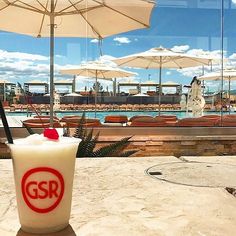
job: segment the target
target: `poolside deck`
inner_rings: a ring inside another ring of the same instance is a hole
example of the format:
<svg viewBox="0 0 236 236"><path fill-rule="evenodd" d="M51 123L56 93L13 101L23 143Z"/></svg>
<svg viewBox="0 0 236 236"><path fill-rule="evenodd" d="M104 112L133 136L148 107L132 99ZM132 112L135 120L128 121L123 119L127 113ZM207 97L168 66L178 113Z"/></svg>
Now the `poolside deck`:
<svg viewBox="0 0 236 236"><path fill-rule="evenodd" d="M227 157L184 157L180 159L172 157L131 158L77 159L74 186L71 222L71 227L54 235L73 236L77 235L82 236L162 236L204 235L211 236L230 236L236 234L236 198L226 191L224 187L236 187L236 174L234 170L236 166L236 157ZM11 160L0 160L0 235L9 236L27 236L20 229L19 221L18 223ZM149 168L155 166L155 171L159 170L165 174L164 164L169 163L168 165L173 167L169 174L168 178L174 178L180 183L182 179L181 175L186 168L186 164L194 162L205 162L189 172L188 185L174 184L159 180L146 174L145 171ZM221 171L208 167L215 164ZM195 187L196 182L206 187ZM179 167L174 167L177 162Z"/></svg>

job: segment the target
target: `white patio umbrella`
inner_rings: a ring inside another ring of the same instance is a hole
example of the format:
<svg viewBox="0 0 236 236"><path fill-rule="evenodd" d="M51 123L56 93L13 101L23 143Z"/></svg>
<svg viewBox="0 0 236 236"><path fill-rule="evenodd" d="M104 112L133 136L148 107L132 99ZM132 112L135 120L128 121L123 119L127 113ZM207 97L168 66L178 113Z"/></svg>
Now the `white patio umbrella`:
<svg viewBox="0 0 236 236"><path fill-rule="evenodd" d="M149 95L147 94L139 93L132 96L136 97L149 97Z"/></svg>
<svg viewBox="0 0 236 236"><path fill-rule="evenodd" d="M29 35L36 37L50 37L50 120L51 126L53 123L53 113L54 67L54 36L63 37L88 37L101 39L116 34L126 32L132 30L149 27L150 19L150 15L155 4L155 2L151 0L126 0L125 2L122 0L108 0L104 1L98 0L0 0L0 29L6 31Z"/></svg>
<svg viewBox="0 0 236 236"><path fill-rule="evenodd" d="M91 78L95 78L96 89L95 100L95 118L96 116L97 94L98 92L97 80L100 79L108 80L113 81L112 78L128 77L136 75L136 73L128 72L130 71L123 70L117 67L114 67L104 63L97 61L91 61L84 64L79 65L77 68L67 69L66 69L59 71L63 74L68 75L74 75L87 77Z"/></svg>
<svg viewBox="0 0 236 236"><path fill-rule="evenodd" d="M132 95L132 97L136 97L137 98L138 96L139 100L140 105L141 104L143 100L143 98L148 97L150 96L147 94L142 93L138 93L134 95Z"/></svg>
<svg viewBox="0 0 236 236"><path fill-rule="evenodd" d="M70 93L63 96L66 97L80 97L83 96L77 93Z"/></svg>
<svg viewBox="0 0 236 236"><path fill-rule="evenodd" d="M231 82L232 80L236 80L236 69L224 69L222 73L222 71L217 71L208 73L198 78L201 80L207 81L208 80L221 80L223 75L223 79L228 79L228 86L229 102L229 114L230 112L230 99L231 91L230 93L231 87Z"/></svg>
<svg viewBox="0 0 236 236"><path fill-rule="evenodd" d="M208 58L191 55L184 53L178 53L166 48L161 47L157 48L153 48L147 51L119 58L112 60L120 66L124 66L149 69L159 68L159 114L160 116L161 94L161 86L162 68L172 68L179 69L198 66L206 65L210 65L212 59Z"/></svg>
<svg viewBox="0 0 236 236"><path fill-rule="evenodd" d="M81 97L83 96L77 93L71 92L73 93L69 93L63 96L66 97L73 98L73 105L75 102L75 97Z"/></svg>

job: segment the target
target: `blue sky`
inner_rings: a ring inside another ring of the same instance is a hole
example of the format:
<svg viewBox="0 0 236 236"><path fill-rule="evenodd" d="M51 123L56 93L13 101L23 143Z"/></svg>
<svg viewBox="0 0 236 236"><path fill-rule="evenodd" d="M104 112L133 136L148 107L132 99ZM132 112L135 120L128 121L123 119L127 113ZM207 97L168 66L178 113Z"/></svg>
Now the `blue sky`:
<svg viewBox="0 0 236 236"><path fill-rule="evenodd" d="M213 55L219 55L220 49L220 1L199 1L195 0L185 1L176 1L160 0L154 10L151 19L151 24L149 29L138 30L110 37L103 40L102 51L105 59L113 57L119 57L148 50L151 48L161 46L190 53L202 53L203 50ZM35 38L28 36L4 32L0 32L0 80L5 79L12 82L18 82L23 83L27 81L36 80L48 81L49 67L49 38ZM55 79L58 80L72 78L63 76L58 71L64 67L76 65L89 60L95 60L99 58L99 50L96 40L81 38L56 38L55 43ZM227 0L225 3L225 17L224 34L225 32L224 44L225 56L233 59L229 64L235 65L234 59L236 58L236 46L235 42L236 34L236 28L232 27L236 21L236 0ZM168 70L163 70L163 82L170 81L186 84L190 83L192 76L202 74L202 68L190 68L182 71ZM158 75L158 70L136 70L132 69L132 71L137 72L138 76L129 80L134 81L147 81L149 73L152 81L157 81ZM87 86L92 87L93 80L77 79L77 89L80 90ZM216 90L219 88L218 83L213 81L208 83L209 90ZM111 83L100 81L106 86L112 87ZM216 65L213 69L218 69L220 65Z"/></svg>

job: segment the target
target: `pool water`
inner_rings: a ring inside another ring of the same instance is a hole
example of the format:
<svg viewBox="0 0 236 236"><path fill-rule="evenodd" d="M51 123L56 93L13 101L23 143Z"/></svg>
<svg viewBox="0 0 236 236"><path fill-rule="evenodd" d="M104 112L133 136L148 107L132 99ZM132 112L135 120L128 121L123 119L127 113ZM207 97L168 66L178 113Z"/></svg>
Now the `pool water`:
<svg viewBox="0 0 236 236"><path fill-rule="evenodd" d="M97 111L96 114L96 118L99 118L101 122L104 122L105 116L110 115L125 115L129 118L133 116L140 115L149 115L154 117L158 115L158 111ZM188 117L192 117L192 113L190 111L188 114L184 111L161 111L161 115L175 115L180 119ZM55 112L57 117L61 118L64 116L73 115L77 115L81 116L84 112L72 111L62 111L58 112ZM37 115L35 113L19 112L8 112L7 115L10 116L33 116ZM95 112L93 111L85 111L86 117L92 118L95 118ZM220 115L220 112L208 111L203 114L204 115L212 115L210 114ZM229 112L223 112L223 114L229 114ZM46 115L46 113L42 113L42 115Z"/></svg>

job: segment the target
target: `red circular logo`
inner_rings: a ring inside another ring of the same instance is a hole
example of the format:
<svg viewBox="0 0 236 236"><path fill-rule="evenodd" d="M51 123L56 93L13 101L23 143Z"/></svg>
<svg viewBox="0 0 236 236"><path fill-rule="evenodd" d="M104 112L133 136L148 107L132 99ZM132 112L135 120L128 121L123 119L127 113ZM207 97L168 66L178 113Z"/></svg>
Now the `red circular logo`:
<svg viewBox="0 0 236 236"><path fill-rule="evenodd" d="M61 200L63 196L64 192L64 180L62 175L57 170L47 167L37 167L39 168L34 168L27 171L24 175L21 182L21 188L24 200L28 206L30 208L34 211L38 213L47 213L53 210L57 207Z"/></svg>

